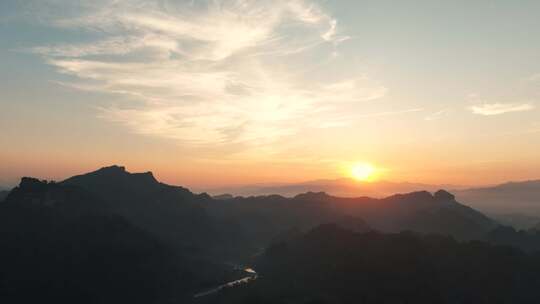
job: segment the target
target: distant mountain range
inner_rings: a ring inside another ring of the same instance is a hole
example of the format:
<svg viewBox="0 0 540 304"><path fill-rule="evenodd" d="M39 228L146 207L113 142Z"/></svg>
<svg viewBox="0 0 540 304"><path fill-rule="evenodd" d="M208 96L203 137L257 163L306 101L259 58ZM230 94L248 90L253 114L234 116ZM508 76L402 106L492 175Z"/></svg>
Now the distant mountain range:
<svg viewBox="0 0 540 304"><path fill-rule="evenodd" d="M421 184L384 182L360 183L349 179L327 180L287 186L266 186L258 191L290 194L303 190L309 190L290 198L275 194L249 197L219 196L215 199L206 194L194 194L187 189L158 182L151 173L130 173L122 166L111 166L89 173L69 178L58 184L77 187L107 203L111 212L121 216L183 249L189 248L196 251L204 247L204 255L225 256L235 256L235 242L241 247L260 246L261 239L268 239L291 229L305 230L326 222L347 222L347 226L352 221L367 223L371 228L383 231L415 230L420 232L449 234L462 238L474 238L493 228L497 224L479 212L457 202L453 195L445 191L438 191L433 195L424 190L397 195L386 196L387 193L402 193L423 188L432 191L439 186ZM520 182L492 188L463 190L456 191L461 195L479 192L488 193L495 191L517 195L522 187ZM352 195L357 192L363 193L362 197L339 197L319 191L326 189L331 193L346 192ZM252 230L260 226L267 236L255 235ZM525 184L531 194L536 188L536 182ZM386 198L368 198L369 193L376 194ZM215 253L208 249L208 242L215 245Z"/></svg>
<svg viewBox="0 0 540 304"><path fill-rule="evenodd" d="M221 201L208 207L209 212L213 213L217 216L228 218L232 220L246 219L253 220L252 229L262 225L266 227L271 226L281 227L305 224L305 228L312 227L318 223L335 222L338 217L344 217L362 219L372 228L382 231L391 231L412 230L420 232L449 234L459 238L469 239L476 238L494 228L497 224L492 220L480 213L455 201L454 196L443 189L434 194L424 191L396 195L381 199L364 197L358 198L343 198L331 196L323 192L316 193L310 192L290 198L274 195L243 198L239 197Z"/></svg>
<svg viewBox="0 0 540 304"><path fill-rule="evenodd" d="M375 231L382 233L395 233L406 230L421 234L435 234L453 237L459 240L478 240L518 247L528 251L540 250L540 235L535 231L519 231L506 227L500 227L498 223L480 212L458 202L454 195L444 190L434 192L422 191L391 195L383 198L357 197L340 197L321 192L305 192L289 198L278 194L244 197L225 195L213 198L207 194L196 194L183 187L167 185L156 180L151 172L131 173L121 166L111 166L92 172L72 177L57 183L24 177L0 204L0 244L4 250L0 254L0 282L9 282L0 286L0 300L10 301L23 297L33 301L41 298L45 291L51 294L45 299L61 303L123 302L122 294L133 288L129 303L168 303L164 297L173 302L186 302L196 292L240 275L235 265L259 263L273 244L286 243L299 238L320 225L332 224L348 231L363 234ZM410 189L421 185L385 183L387 189ZM144 284L130 283L120 274L125 272L133 280ZM25 283L22 277L36 277L34 283ZM63 286L69 286L71 291L62 297ZM111 295L106 302L100 295ZM112 291L109 286L120 286Z"/></svg>
<svg viewBox="0 0 540 304"><path fill-rule="evenodd" d="M500 185L489 187L466 189L458 189L453 192L459 200L466 202L467 204L484 212L492 214L525 214L531 216L540 216L540 180L532 180L534 181L513 182L505 183Z"/></svg>
<svg viewBox="0 0 540 304"><path fill-rule="evenodd" d="M536 226L540 223L540 216L530 215L523 213L488 213L491 218L504 225L513 227L519 230L528 230Z"/></svg>
<svg viewBox="0 0 540 304"><path fill-rule="evenodd" d="M329 179L309 181L300 183L288 183L258 184L234 187L228 187L205 189L200 190L214 195L229 194L235 196L251 196L270 195L275 194L288 197L293 197L299 194L309 192L324 192L333 195L343 197L360 197L365 196L377 198L383 198L398 193L408 193L418 191L428 191L433 192L442 189L463 189L467 188L466 186L448 185L434 185L418 183L384 181L362 182L353 179L345 178L340 179Z"/></svg>
<svg viewBox="0 0 540 304"><path fill-rule="evenodd" d="M436 185L417 183L383 181L367 182L361 182L350 179L336 179L332 180L321 180L290 184L267 184L211 189L205 190L219 198L230 196L253 196L277 194L288 197L293 197L304 192L322 192L341 197L366 197L383 198L398 193L407 193L419 191L428 191L432 192L442 189L447 189L454 194L460 202L500 219L506 223L522 227L529 227L533 222L540 222L540 180L517 182L510 182L498 185L475 188L453 185Z"/></svg>

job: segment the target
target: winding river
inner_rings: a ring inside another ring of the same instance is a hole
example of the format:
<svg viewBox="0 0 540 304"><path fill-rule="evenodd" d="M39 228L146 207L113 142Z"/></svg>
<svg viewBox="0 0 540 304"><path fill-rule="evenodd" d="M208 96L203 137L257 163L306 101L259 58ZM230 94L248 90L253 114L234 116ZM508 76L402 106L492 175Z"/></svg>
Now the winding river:
<svg viewBox="0 0 540 304"><path fill-rule="evenodd" d="M232 281L221 285L212 289L202 292L198 293L194 295L194 298L198 298L210 295L218 292L225 288L235 287L240 285L247 284L257 279L258 277L256 271L251 268L244 268L243 271L247 274L249 274L247 276L238 280Z"/></svg>

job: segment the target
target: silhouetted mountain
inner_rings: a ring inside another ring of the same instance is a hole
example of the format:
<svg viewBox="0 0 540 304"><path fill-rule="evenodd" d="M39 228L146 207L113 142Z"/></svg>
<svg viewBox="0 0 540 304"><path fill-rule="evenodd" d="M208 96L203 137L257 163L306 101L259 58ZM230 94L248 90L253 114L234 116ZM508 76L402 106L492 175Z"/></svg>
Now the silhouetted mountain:
<svg viewBox="0 0 540 304"><path fill-rule="evenodd" d="M537 223L537 224L530 228L532 229L529 230L534 231L540 231L540 221L538 222Z"/></svg>
<svg viewBox="0 0 540 304"><path fill-rule="evenodd" d="M0 202L1 202L6 198L9 193L9 191L5 190L4 191L0 191Z"/></svg>
<svg viewBox="0 0 540 304"><path fill-rule="evenodd" d="M397 232L405 230L417 233L453 236L461 240L484 240L490 243L518 247L530 252L539 250L538 235L535 231L518 231L503 227L481 213L457 202L453 194L443 190L433 192L421 191L380 198L359 197L353 198L336 197L323 192L308 192L289 198L278 195L243 197L224 196L213 198L206 194L194 194L187 189L158 182L151 173L129 173L123 167L113 166L70 178L58 184L24 177L19 186L12 190L0 207L0 233L2 248L10 248L0 254L0 266L8 269L0 275L0 289L11 302L18 298L33 300L35 294L56 302L77 302L78 297L86 297L87 302L107 302L106 295L116 302L151 303L168 300L184 302L194 294L241 274L229 262L256 262L262 271L262 289L272 297L286 285L264 285L267 277L278 278L291 261L300 262L299 257L274 260L273 253L284 245L277 245L266 251L271 244L299 244L294 254L302 252L314 270L319 269L322 257L343 259L347 263L348 254L357 254L362 246L375 246L364 261L380 266L384 257L397 261L397 274L386 268L367 268L367 274L361 274L359 283L367 284L370 275L375 275L373 286L383 294L404 293L431 282L434 274L448 270L435 262L440 255L444 262L470 265L477 260L467 258L463 252L500 255L502 251L521 258L526 257L521 252L484 245L461 244L448 237L428 237L410 234L385 235L367 231ZM444 303L464 303L469 288L455 283L459 276L456 272L436 282L425 292L406 299L432 300ZM414 269L421 271L418 281L400 288L397 283L383 287L384 277L419 275ZM316 273L299 265L294 271L297 280L305 275L309 278L304 288L319 288ZM344 300L356 292L348 290L352 280L323 267L321 274L345 280ZM457 285L457 292L448 298L441 282ZM459 251L455 261L440 252L441 248ZM327 299L323 294L314 294L328 300L342 299L330 288ZM338 240L360 244L348 251ZM413 266L406 266L396 253L404 254ZM351 269L363 271L358 261L352 260ZM125 298L121 297L130 287L137 290ZM525 284L524 295L529 296L529 286ZM62 288L69 288L70 292L60 295ZM499 286L500 281L488 281L493 286ZM390 254L381 253L383 249L397 252ZM37 279L29 283L23 279L29 277ZM98 280L103 274L108 276L103 282ZM53 277L52 283L45 283L47 277ZM515 275L505 268L504 275ZM116 284L121 287L117 290L110 290ZM376 253L381 255L381 260L376 260ZM365 300L371 301L368 291ZM50 266L39 268L42 263ZM330 250L343 252L332 254ZM394 298L382 298L387 302ZM321 243L323 238L328 246Z"/></svg>
<svg viewBox="0 0 540 304"><path fill-rule="evenodd" d="M155 179L151 172L141 173L129 173L121 166L111 166L86 174L73 177L63 181L61 185L76 185L105 200L109 205L112 211L124 217L138 226L154 234L164 241L180 250L196 255L202 258L215 258L220 257L225 259L240 249L235 246L241 244L240 234L234 232L234 225L225 225L208 216L202 203L212 200L207 194L196 195L185 188L167 185L159 182Z"/></svg>
<svg viewBox="0 0 540 304"><path fill-rule="evenodd" d="M522 249L522 250L530 252L540 252L540 231L535 229L527 230L517 230L512 227L506 226L500 226L495 229L489 232L483 239L494 244L504 245Z"/></svg>
<svg viewBox="0 0 540 304"><path fill-rule="evenodd" d="M83 189L97 201L105 203L110 213L121 215L129 221L153 234L182 252L190 252L194 256L216 260L235 259L249 252L255 252L265 247L274 239L292 230L305 231L323 223L337 223L344 227L365 231L372 228L383 231L413 230L418 232L447 234L466 239L479 238L496 226L494 222L480 213L455 201L453 194L440 190L433 195L425 191L395 195L382 199L366 198L339 198L323 193L309 192L288 198L276 195L253 197L222 197L216 200L205 194L197 195L184 188L164 184L157 181L151 173L129 173L121 166L110 166L90 173L69 178L58 185Z"/></svg>
<svg viewBox="0 0 540 304"><path fill-rule="evenodd" d="M276 195L269 196L249 197L238 197L231 199L207 202L205 206L211 216L227 222L236 223L244 233L246 239L255 247L261 250L274 240L280 239L294 231L304 232L323 223L336 223L345 227L353 228L359 231L371 230L361 217L348 215L338 210L333 210L329 204L312 200L304 201L295 198L291 199Z"/></svg>
<svg viewBox="0 0 540 304"><path fill-rule="evenodd" d="M234 195L243 196L282 195L282 196L291 197L307 192L324 192L335 196L346 197L356 197L367 196L377 198L383 198L398 193L406 193L425 190L434 192L439 189L460 189L465 187L453 185L434 185L417 183L381 181L367 182L363 182L352 179L344 178L340 179L330 179L310 181L301 183L277 184L262 184L234 187L228 187L212 189L204 189L204 191L213 194L230 193Z"/></svg>
<svg viewBox="0 0 540 304"><path fill-rule="evenodd" d="M5 204L9 205L14 204L21 207L34 208L53 208L54 211L65 216L98 215L110 214L109 206L102 200L98 197L85 190L75 186L63 185L53 182L41 181L35 178L23 177L18 187L14 188L8 195L5 200Z"/></svg>
<svg viewBox="0 0 540 304"><path fill-rule="evenodd" d="M499 247L480 242L460 243L449 237L433 236L421 236L410 233L390 234L350 232L334 225L323 225L305 235L273 246L260 256L256 265L260 277L255 281L242 287L228 289L207 299L204 303L362 303L366 304L377 303L514 303L519 304L538 303L540 296L538 289L540 282L540 256L526 254L508 247Z"/></svg>
<svg viewBox="0 0 540 304"><path fill-rule="evenodd" d="M112 213L107 203L89 192L76 186L53 183L30 178L23 178L19 186L12 190L0 208L0 302L5 303L148 303L167 302L171 299L181 300L190 297L193 292L207 285L197 273L201 265L186 259L151 235L134 226L123 218Z"/></svg>
<svg viewBox="0 0 540 304"><path fill-rule="evenodd" d="M233 195L229 194L223 194L219 195L215 195L211 197L214 199L219 200L226 200L233 199L234 197Z"/></svg>
<svg viewBox="0 0 540 304"><path fill-rule="evenodd" d="M514 214L519 213L523 214L540 216L540 179L535 181L511 182L491 187L477 188L454 191L459 199L465 201L471 206L484 212L492 214Z"/></svg>
<svg viewBox="0 0 540 304"><path fill-rule="evenodd" d="M427 233L449 234L460 238L469 239L479 238L498 225L495 222L475 210L456 202L452 194L441 190L433 195L426 191L395 195L382 199L377 199L365 197L357 198L339 198L321 192L317 193L310 192L290 198L275 195L271 196L250 197L244 198L240 197L224 201L217 204L208 204L208 212L216 217L220 217L239 222L244 227L260 237L269 238L279 230L287 230L296 227L305 230L324 223L338 223L346 218L366 221L369 226L375 229L383 231L393 231L410 230Z"/></svg>

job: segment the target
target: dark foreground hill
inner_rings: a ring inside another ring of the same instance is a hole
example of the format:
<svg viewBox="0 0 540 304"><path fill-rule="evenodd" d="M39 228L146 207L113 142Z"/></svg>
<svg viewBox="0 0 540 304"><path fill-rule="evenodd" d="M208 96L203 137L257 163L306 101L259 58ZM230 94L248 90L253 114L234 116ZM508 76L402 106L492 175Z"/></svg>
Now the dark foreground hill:
<svg viewBox="0 0 540 304"><path fill-rule="evenodd" d="M2 202L7 196L9 192L10 191L4 190L0 190L0 202Z"/></svg>
<svg viewBox="0 0 540 304"><path fill-rule="evenodd" d="M540 256L527 254L509 247L499 247L480 242L459 242L449 237L433 236L421 236L410 233L390 234L370 233L357 233L340 228L334 225L323 225L303 236L272 246L259 258L256 267L259 273L258 279L252 283L236 288L226 289L222 293L203 299L201 303L348 303L360 304L383 303L474 303L483 304L509 303L518 304L540 302Z"/></svg>
<svg viewBox="0 0 540 304"><path fill-rule="evenodd" d="M148 233L135 226L120 216L111 213L108 204L92 194L77 187L45 182L24 177L19 186L12 191L0 207L0 303L13 303L166 303L171 299L179 300L190 296L192 291L204 287L204 281L197 273L198 264L188 260Z"/></svg>

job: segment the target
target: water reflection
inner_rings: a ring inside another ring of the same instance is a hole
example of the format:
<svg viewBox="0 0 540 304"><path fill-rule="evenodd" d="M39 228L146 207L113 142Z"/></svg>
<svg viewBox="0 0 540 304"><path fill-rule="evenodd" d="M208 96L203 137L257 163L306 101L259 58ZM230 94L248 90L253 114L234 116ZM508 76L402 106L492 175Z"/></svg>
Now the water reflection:
<svg viewBox="0 0 540 304"><path fill-rule="evenodd" d="M194 295L194 298L197 298L207 296L218 292L225 288L229 288L234 287L252 282L258 278L258 276L255 270L251 268L246 268L242 270L250 275L249 276L230 282L224 284L210 290L199 293Z"/></svg>

